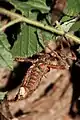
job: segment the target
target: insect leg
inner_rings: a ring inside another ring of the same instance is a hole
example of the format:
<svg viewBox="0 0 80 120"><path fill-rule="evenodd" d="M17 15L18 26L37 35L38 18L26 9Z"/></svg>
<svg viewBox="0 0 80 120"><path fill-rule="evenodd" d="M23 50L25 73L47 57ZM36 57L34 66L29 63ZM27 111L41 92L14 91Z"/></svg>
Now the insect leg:
<svg viewBox="0 0 80 120"><path fill-rule="evenodd" d="M65 69L67 68L63 65L55 65L51 64L51 65L46 66L53 69Z"/></svg>
<svg viewBox="0 0 80 120"><path fill-rule="evenodd" d="M19 62L30 62L35 63L37 60L30 59L25 57L17 57L13 60Z"/></svg>

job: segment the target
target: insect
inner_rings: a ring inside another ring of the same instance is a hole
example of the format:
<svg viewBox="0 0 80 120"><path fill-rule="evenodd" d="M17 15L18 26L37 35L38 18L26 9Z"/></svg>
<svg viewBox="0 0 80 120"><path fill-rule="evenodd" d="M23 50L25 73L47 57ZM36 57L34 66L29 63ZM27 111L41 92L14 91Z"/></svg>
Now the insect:
<svg viewBox="0 0 80 120"><path fill-rule="evenodd" d="M17 100L25 98L31 95L36 88L38 87L43 76L45 76L46 73L50 71L50 68L55 69L65 69L65 66L63 65L56 65L52 63L53 61L53 57L52 57L48 54L44 54L46 55L40 55L38 59L34 61L33 62L33 63L30 67L26 73L23 81L21 85L18 93L16 97L16 99L19 99ZM21 58L20 60L20 58L16 58L17 61L22 62L26 60L25 58Z"/></svg>
<svg viewBox="0 0 80 120"><path fill-rule="evenodd" d="M42 78L42 77L46 75L46 73L50 71L50 68L55 69L67 69L65 68L69 69L68 59L76 60L76 57L73 51L70 50L70 48L67 52L66 49L64 52L64 46L62 42L52 51L51 49L50 53L45 53L45 51L40 53L39 54L35 59L29 58L21 58L17 57L16 56L15 61L22 62L31 62L32 64L25 74L24 78L20 87L18 93L15 98L14 100L20 100L28 97L36 90L39 85ZM49 47L50 49L50 46Z"/></svg>

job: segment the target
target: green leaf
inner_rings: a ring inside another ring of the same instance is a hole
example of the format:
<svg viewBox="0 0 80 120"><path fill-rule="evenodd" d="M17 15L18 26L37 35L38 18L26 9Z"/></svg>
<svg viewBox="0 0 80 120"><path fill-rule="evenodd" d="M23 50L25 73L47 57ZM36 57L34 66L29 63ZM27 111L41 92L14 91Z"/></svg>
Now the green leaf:
<svg viewBox="0 0 80 120"><path fill-rule="evenodd" d="M17 39L11 51L12 51L12 53L14 57L17 56L22 56L26 57L27 55L27 57L31 56L36 53L41 51L42 49L41 45L40 45L38 40L37 39L36 32L36 28L26 24L27 23L23 23L21 26L21 33L19 34Z"/></svg>
<svg viewBox="0 0 80 120"><path fill-rule="evenodd" d="M10 47L9 43L8 43L6 35L4 33L0 33L0 67L12 68L10 69L12 69L13 65L13 61L12 54L11 54L9 49Z"/></svg>
<svg viewBox="0 0 80 120"><path fill-rule="evenodd" d="M74 31L74 32L79 30L80 28L80 21L76 21L78 22L75 22L75 25L74 23L70 29L70 31Z"/></svg>
<svg viewBox="0 0 80 120"><path fill-rule="evenodd" d="M25 23L21 25L21 32L18 36L18 38L13 47L12 50L11 50L14 57L19 56L24 57L28 57L32 56L32 55L42 51L44 49L46 41L54 40L53 37L54 39L54 35L52 33L38 29L37 28L37 32L36 33L36 28L30 26L25 24Z"/></svg>
<svg viewBox="0 0 80 120"><path fill-rule="evenodd" d="M76 22L77 18L73 19L67 22L65 22L61 25L63 30L66 32L70 31L70 29L75 22Z"/></svg>
<svg viewBox="0 0 80 120"><path fill-rule="evenodd" d="M13 47L12 50L11 50L14 57L19 56L28 57L32 56L32 55L42 51L44 47L44 41L41 34L39 33L41 32L45 33L43 34L45 41L49 40L53 40L52 39L53 34L49 32L43 31L45 30L40 30L40 29L33 26L27 25L26 23L22 23L24 24L21 24L21 32L18 36L16 42L15 42ZM35 14L31 14L31 13L29 10L28 16L34 18L35 18ZM47 24L46 20L45 19L41 21L42 23Z"/></svg>
<svg viewBox="0 0 80 120"><path fill-rule="evenodd" d="M45 45L47 41L52 41L50 40L54 41L55 39L54 33L53 35L52 33L42 30L38 29L37 32L38 37L39 41L41 41L43 47L45 47Z"/></svg>
<svg viewBox="0 0 80 120"><path fill-rule="evenodd" d="M43 49L42 42L43 41L39 41L39 39L37 37L36 28L29 25L23 24L21 26L21 32L18 36L16 41L11 51L14 57L17 56L22 56L26 57L24 56L28 57L31 56L36 53L41 51ZM22 12L22 15L24 15L30 19L37 20L37 15L39 11L43 13L49 12L50 8L48 6L47 8L46 1L47 0L29 0L24 2L16 0L8 0L14 7ZM34 12L31 11L34 10Z"/></svg>
<svg viewBox="0 0 80 120"><path fill-rule="evenodd" d="M80 12L80 0L67 0L67 5L65 11L64 9L64 13L65 13L70 16L75 16L79 14Z"/></svg>
<svg viewBox="0 0 80 120"><path fill-rule="evenodd" d="M38 10L42 12L43 13L49 12L50 8L48 6L47 8L46 1L47 0L29 0L25 2L16 0L8 0L15 8L21 11L23 15L28 15L26 13L28 12L26 11L37 10Z"/></svg>
<svg viewBox="0 0 80 120"><path fill-rule="evenodd" d="M60 22L65 22L70 20L71 19L70 16L68 16L64 15L61 20Z"/></svg>
<svg viewBox="0 0 80 120"><path fill-rule="evenodd" d="M22 23L21 26L21 31L17 38L16 42L15 42L13 47L12 50L11 50L14 57L19 56L28 57L32 56L32 55L42 51L43 47L43 41L38 38L37 33L37 29L40 29L33 26L27 25L26 23ZM27 14L28 18L36 19L36 13L31 14L33 13L29 10L28 9ZM44 21L45 20L41 21L44 22Z"/></svg>

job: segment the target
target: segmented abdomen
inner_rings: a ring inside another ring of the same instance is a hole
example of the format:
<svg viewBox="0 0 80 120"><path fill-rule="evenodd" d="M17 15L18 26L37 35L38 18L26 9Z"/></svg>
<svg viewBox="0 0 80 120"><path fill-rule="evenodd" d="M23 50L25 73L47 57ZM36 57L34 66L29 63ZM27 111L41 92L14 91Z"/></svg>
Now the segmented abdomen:
<svg viewBox="0 0 80 120"><path fill-rule="evenodd" d="M42 79L43 75L49 71L49 69L46 64L40 63L36 64L33 64L28 70L23 80L23 82L20 88L18 95L18 99L22 99L27 97L31 94L32 94L35 89L37 88L40 83L41 79Z"/></svg>

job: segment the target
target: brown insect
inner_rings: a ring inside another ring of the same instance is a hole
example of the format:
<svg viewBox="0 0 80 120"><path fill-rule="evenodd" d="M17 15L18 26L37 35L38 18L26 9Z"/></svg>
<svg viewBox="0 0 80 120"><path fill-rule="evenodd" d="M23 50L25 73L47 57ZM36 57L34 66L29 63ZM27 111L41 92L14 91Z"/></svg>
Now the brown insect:
<svg viewBox="0 0 80 120"><path fill-rule="evenodd" d="M60 44L60 45L53 50L50 51L50 53L46 53L44 52L40 53L36 59L28 58L30 59L26 58L18 58L20 57L15 58L15 61L22 62L32 62L32 64L28 70L27 71L20 87L18 93L15 98L15 100L18 100L26 98L32 94L36 89L38 87L43 76L45 76L46 73L50 71L50 68L55 69L67 69L65 68L69 69L69 67L67 61L69 59L75 60L76 58L75 54L73 54L73 51L69 50L68 53L65 51L64 50L64 46ZM49 48L50 50L50 45ZM70 55L69 53L70 51Z"/></svg>
<svg viewBox="0 0 80 120"><path fill-rule="evenodd" d="M46 73L50 71L50 68L55 69L65 69L65 66L63 65L58 65L52 64L53 59L52 61L53 56L52 58L50 55L46 54L46 56L45 54L43 58L43 55L39 57L37 61L33 62L35 63L30 66L32 67L30 67L25 75L24 79L21 85L18 93L16 97L16 99L19 99L17 100L25 98L32 94L34 90L38 87L42 78ZM17 58L15 59L20 61L18 62L22 62L25 61L25 58L22 59L21 57L21 60Z"/></svg>

